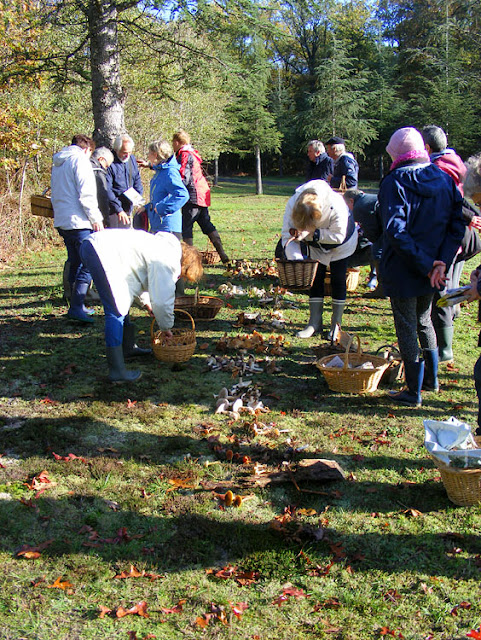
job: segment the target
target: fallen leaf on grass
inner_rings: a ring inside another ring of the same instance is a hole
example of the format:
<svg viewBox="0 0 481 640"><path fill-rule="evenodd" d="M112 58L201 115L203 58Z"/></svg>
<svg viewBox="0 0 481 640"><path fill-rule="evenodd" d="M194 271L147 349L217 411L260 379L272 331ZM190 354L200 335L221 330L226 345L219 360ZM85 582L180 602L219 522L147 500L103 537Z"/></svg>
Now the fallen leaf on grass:
<svg viewBox="0 0 481 640"><path fill-rule="evenodd" d="M129 640L138 640L136 631L131 631L127 632L129 637ZM157 638L158 637L153 634L146 634L148 635L144 636L142 640L149 640Z"/></svg>
<svg viewBox="0 0 481 640"><path fill-rule="evenodd" d="M255 571L239 571L236 566L228 565L217 571L207 568L206 573L213 576L215 578L226 580L233 579L241 586L246 586L256 582L259 578L259 572Z"/></svg>
<svg viewBox="0 0 481 640"><path fill-rule="evenodd" d="M139 571L135 566L131 564L129 571L122 571L121 573L114 576L114 579L125 579L143 577L149 578L152 581L164 577L160 574L156 574L147 572L143 570Z"/></svg>
<svg viewBox="0 0 481 640"><path fill-rule="evenodd" d="M400 638L404 638L404 636L400 632L396 637L396 633L395 631L390 629L387 627L382 627L380 631L380 635L383 636L391 635L391 636Z"/></svg>
<svg viewBox="0 0 481 640"><path fill-rule="evenodd" d="M33 491L36 491L36 498L48 488L56 487L56 483L54 481L50 480L48 471L44 470L36 476L34 476L30 482L26 482L24 483L27 488Z"/></svg>
<svg viewBox="0 0 481 640"><path fill-rule="evenodd" d="M23 557L27 559L36 559L40 557L42 551L53 543L55 541L52 539L44 542L36 546L29 546L25 545L16 553L16 557Z"/></svg>
<svg viewBox="0 0 481 640"><path fill-rule="evenodd" d="M56 401L52 400L49 396L47 396L39 401L43 404L54 405L59 404L58 401Z"/></svg>
<svg viewBox="0 0 481 640"><path fill-rule="evenodd" d="M117 618L122 618L128 615L138 615L145 618L149 618L149 614L147 612L147 601L142 601L128 609L126 609L121 606L119 606L116 610L100 605L100 612L99 617L103 618L108 615L111 615Z"/></svg>
<svg viewBox="0 0 481 640"><path fill-rule="evenodd" d="M473 638L476 640L481 640L481 626L479 630L477 630L473 629L466 634L467 637Z"/></svg>
<svg viewBox="0 0 481 640"><path fill-rule="evenodd" d="M57 461L62 461L69 462L74 460L78 460L86 464L88 464L87 460L85 458L74 455L76 454L70 453L66 455L68 456L61 456L57 454L53 451L52 454Z"/></svg>
<svg viewBox="0 0 481 640"><path fill-rule="evenodd" d="M127 407L128 409L133 408L136 406L137 402L136 400L132 401L129 398L127 401Z"/></svg>
<svg viewBox="0 0 481 640"><path fill-rule="evenodd" d="M451 613L452 616L457 616L458 614L458 610L460 609L469 610L471 607L471 603L467 602L468 601L464 601L454 606L450 613Z"/></svg>
<svg viewBox="0 0 481 640"><path fill-rule="evenodd" d="M240 602L236 604L229 602L231 609L233 613L237 618L237 619L241 619L242 615L244 612L248 607L248 603L244 602Z"/></svg>
<svg viewBox="0 0 481 640"><path fill-rule="evenodd" d="M418 517L423 515L421 511L414 509L410 508L403 511L401 512L405 515L409 517Z"/></svg>
<svg viewBox="0 0 481 640"><path fill-rule="evenodd" d="M336 598L330 598L328 599L322 603L317 604L314 608L314 611L318 611L322 608L339 608L341 605L340 601Z"/></svg>
<svg viewBox="0 0 481 640"><path fill-rule="evenodd" d="M206 628L209 624L211 620L216 620L220 622L225 625L228 625L228 619L226 614L225 609L222 605L216 605L215 603L211 603L209 612L197 617L194 624L202 628Z"/></svg>
<svg viewBox="0 0 481 640"><path fill-rule="evenodd" d="M298 589L294 587L290 586L284 588L282 593L277 599L272 602L272 604L277 604L279 607L291 597L295 597L297 599L306 598L311 597L302 590L303 589Z"/></svg>
<svg viewBox="0 0 481 640"><path fill-rule="evenodd" d="M72 588L73 588L73 584L67 581L62 581L61 576L55 580L53 584L46 586L50 589L57 589L66 590Z"/></svg>
<svg viewBox="0 0 481 640"><path fill-rule="evenodd" d="M389 589L383 596L384 600L387 601L395 602L402 597L395 589Z"/></svg>
<svg viewBox="0 0 481 640"><path fill-rule="evenodd" d="M45 583L46 579L45 580L45 576L41 576L43 577L36 578L31 580L30 582L32 586L32 587L36 587L40 585L41 584Z"/></svg>
<svg viewBox="0 0 481 640"><path fill-rule="evenodd" d="M123 579L141 577L144 575L144 572L139 571L134 565L130 565L130 570L129 572L125 571L122 571L121 573L114 576L114 579Z"/></svg>
<svg viewBox="0 0 481 640"><path fill-rule="evenodd" d="M166 608L162 607L161 610L164 614L168 614L179 613L183 611L183 606L187 600L183 599L182 598L175 606L170 608Z"/></svg>

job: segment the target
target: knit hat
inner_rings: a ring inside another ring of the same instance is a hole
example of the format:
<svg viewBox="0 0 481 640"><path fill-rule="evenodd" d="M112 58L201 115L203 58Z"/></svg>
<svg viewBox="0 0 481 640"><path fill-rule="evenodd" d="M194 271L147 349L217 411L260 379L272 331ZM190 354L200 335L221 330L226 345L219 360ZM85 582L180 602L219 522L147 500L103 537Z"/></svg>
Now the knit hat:
<svg viewBox="0 0 481 640"><path fill-rule="evenodd" d="M345 144L345 140L342 138L338 136L332 136L326 143L326 145L332 145L341 144Z"/></svg>
<svg viewBox="0 0 481 640"><path fill-rule="evenodd" d="M429 163L429 156L425 150L424 141L420 132L412 127L405 127L398 130L392 135L388 144L386 150L391 157L393 161L391 169L408 160L415 159L424 160Z"/></svg>

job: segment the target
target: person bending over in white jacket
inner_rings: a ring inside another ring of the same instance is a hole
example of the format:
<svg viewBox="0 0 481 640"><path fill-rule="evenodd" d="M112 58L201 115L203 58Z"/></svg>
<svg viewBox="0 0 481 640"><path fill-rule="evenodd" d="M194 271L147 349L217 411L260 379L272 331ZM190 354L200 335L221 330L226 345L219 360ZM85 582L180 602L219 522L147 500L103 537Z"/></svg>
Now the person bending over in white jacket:
<svg viewBox="0 0 481 640"><path fill-rule="evenodd" d="M161 232L153 235L141 230L127 229L110 229L93 235L81 245L81 256L91 273L104 308L105 316L105 336L109 378L113 382L126 382L138 380L141 375L140 370L126 370L124 357L128 355L142 355L135 344L135 337L129 317L129 310L135 298L139 298L146 308L154 315L159 327L168 336L172 336L170 330L173 326L176 283L180 276L194 283L204 275L200 252L195 248L182 243L171 233Z"/></svg>
<svg viewBox="0 0 481 640"><path fill-rule="evenodd" d="M331 189L327 182L320 180L312 180L298 187L286 205L281 240L288 260L300 260L309 258L319 262L315 278L309 293L309 304L310 316L307 326L296 334L301 338L309 338L316 333L321 333L323 326L322 321L324 301L324 283L327 267L330 266L332 297L332 314L328 338L332 339L336 327L341 321L346 301L346 276L348 259L356 249L358 236L354 220L342 196Z"/></svg>

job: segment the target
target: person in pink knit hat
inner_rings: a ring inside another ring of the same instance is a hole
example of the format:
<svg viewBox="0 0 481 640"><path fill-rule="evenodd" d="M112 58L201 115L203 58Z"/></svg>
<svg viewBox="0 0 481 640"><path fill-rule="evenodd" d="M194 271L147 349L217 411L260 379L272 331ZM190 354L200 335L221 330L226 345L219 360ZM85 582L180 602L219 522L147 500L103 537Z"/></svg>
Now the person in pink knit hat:
<svg viewBox="0 0 481 640"><path fill-rule="evenodd" d="M436 391L440 388L437 377L438 359L436 336L431 319L431 308L434 291L444 285L445 275L453 261L464 235L465 225L462 215L462 197L453 180L430 161L420 132L411 127L403 127L393 134L386 148L392 159L390 171L381 183L378 197L383 233L383 247L380 269L385 293L390 298L398 344L404 364L407 389L397 392L389 392L390 399L398 403L410 406L421 406L421 389Z"/></svg>

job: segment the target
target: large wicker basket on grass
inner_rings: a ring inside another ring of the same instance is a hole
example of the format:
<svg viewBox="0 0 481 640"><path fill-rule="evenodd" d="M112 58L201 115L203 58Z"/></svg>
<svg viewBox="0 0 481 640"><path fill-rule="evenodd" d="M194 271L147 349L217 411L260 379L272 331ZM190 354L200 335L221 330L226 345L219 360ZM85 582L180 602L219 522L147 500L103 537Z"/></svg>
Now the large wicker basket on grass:
<svg viewBox="0 0 481 640"><path fill-rule="evenodd" d="M312 286L315 277L317 272L318 262L314 260L288 260L276 259L276 261L279 277L279 283L281 287L293 291L302 291L309 290Z"/></svg>
<svg viewBox="0 0 481 640"><path fill-rule="evenodd" d="M375 356L362 353L359 336L355 336L358 344L357 352L350 352L351 345L354 337L352 335L348 344L345 353L338 356L345 361L343 367L327 367L326 365L335 356L331 355L319 359L316 363L316 365L322 373L329 387L333 391L337 391L347 393L373 393L377 388L383 373L389 365L389 361L379 356ZM350 368L349 365L354 368L366 362L372 362L374 369L366 369Z"/></svg>
<svg viewBox="0 0 481 640"><path fill-rule="evenodd" d="M175 328L171 330L174 335L170 338L166 338L161 331L154 332L155 319L152 320L151 329L151 335L152 347L155 357L161 361L166 362L184 362L189 360L192 356L195 350L196 344L195 323L191 315L187 312L181 309L174 309L175 314L184 314L187 318L191 326L187 329Z"/></svg>
<svg viewBox="0 0 481 640"><path fill-rule="evenodd" d="M440 472L441 478L447 493L449 499L455 504L461 506L470 506L481 503L481 469L466 469L454 468L445 464L433 456L431 456L434 463ZM481 437L476 437L475 439L478 447L481 448Z"/></svg>
<svg viewBox="0 0 481 640"><path fill-rule="evenodd" d="M214 319L217 314L224 305L224 301L219 298L211 296L184 295L176 297L175 302L175 308L183 310L187 312L196 320L208 321Z"/></svg>

